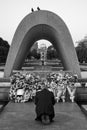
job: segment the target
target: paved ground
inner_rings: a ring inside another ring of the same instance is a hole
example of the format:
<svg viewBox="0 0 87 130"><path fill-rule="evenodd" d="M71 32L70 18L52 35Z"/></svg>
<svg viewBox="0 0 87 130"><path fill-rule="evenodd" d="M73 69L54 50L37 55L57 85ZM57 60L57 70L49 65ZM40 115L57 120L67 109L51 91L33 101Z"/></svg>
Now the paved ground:
<svg viewBox="0 0 87 130"><path fill-rule="evenodd" d="M0 130L87 130L87 120L86 116L85 116L77 105L78 104L72 103L59 103L55 105L55 115L54 122L52 124L48 125L44 125L39 122L37 122L33 119L35 119L35 110L34 112L35 107L34 103L30 102L32 103L8 103L8 104L2 112L1 111L0 118Z"/></svg>

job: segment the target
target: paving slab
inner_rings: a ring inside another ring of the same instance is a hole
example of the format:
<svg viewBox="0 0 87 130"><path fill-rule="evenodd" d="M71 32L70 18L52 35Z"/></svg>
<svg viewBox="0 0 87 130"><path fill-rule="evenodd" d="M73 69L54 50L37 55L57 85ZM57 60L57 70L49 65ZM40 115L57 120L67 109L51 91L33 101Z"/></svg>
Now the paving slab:
<svg viewBox="0 0 87 130"><path fill-rule="evenodd" d="M54 109L55 107L55 115L54 122L49 125L44 125L39 122L38 122L34 120L36 115L35 114L35 106L33 102L25 103L13 103L9 102L1 113L0 116L0 130L87 130L87 118L82 112L79 107L76 103L67 103L69 102L63 103L56 103Z"/></svg>

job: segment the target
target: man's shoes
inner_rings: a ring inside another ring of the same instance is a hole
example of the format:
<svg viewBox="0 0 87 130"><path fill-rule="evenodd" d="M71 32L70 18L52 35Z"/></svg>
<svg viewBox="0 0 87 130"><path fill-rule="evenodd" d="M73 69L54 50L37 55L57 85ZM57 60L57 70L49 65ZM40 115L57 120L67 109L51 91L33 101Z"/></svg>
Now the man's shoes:
<svg viewBox="0 0 87 130"><path fill-rule="evenodd" d="M48 115L42 115L41 118L43 124L45 124L45 125L50 123L50 120Z"/></svg>
<svg viewBox="0 0 87 130"><path fill-rule="evenodd" d="M37 117L36 116L35 121L40 121L44 124L47 125L45 124L49 124L55 121L52 119L47 115L42 115L41 117Z"/></svg>

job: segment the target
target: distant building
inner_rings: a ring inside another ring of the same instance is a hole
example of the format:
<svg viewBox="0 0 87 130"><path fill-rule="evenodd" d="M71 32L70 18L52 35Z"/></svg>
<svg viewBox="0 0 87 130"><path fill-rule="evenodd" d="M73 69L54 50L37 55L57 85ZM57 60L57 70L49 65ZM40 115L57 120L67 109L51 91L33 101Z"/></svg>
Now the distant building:
<svg viewBox="0 0 87 130"><path fill-rule="evenodd" d="M46 44L42 43L39 49L38 48L38 53L39 51L41 56L40 59L45 61L47 58L47 49Z"/></svg>
<svg viewBox="0 0 87 130"><path fill-rule="evenodd" d="M47 50L46 44L42 43L40 47L41 50Z"/></svg>

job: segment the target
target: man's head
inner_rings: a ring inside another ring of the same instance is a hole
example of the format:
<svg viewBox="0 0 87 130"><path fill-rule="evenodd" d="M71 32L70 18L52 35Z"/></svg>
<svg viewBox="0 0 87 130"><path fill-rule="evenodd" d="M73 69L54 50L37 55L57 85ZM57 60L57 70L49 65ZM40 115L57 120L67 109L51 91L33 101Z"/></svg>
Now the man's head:
<svg viewBox="0 0 87 130"><path fill-rule="evenodd" d="M47 89L47 80L44 78L42 78L42 89Z"/></svg>

